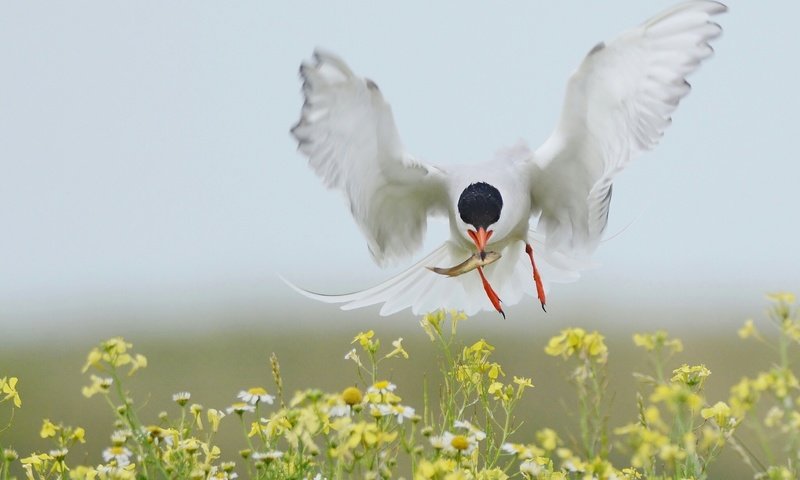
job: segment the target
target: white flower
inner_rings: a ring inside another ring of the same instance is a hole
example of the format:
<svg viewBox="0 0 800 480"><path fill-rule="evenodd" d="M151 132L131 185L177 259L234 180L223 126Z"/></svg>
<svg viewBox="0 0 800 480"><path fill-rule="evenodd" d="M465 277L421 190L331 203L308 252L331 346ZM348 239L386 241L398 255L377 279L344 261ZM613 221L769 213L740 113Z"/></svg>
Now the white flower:
<svg viewBox="0 0 800 480"><path fill-rule="evenodd" d="M432 436L428 439L431 445L435 450L444 450L450 442L446 441L445 435L453 435L446 431L444 435L438 436Z"/></svg>
<svg viewBox="0 0 800 480"><path fill-rule="evenodd" d="M525 474L526 473L533 477L537 476L543 472L543 467L533 460L526 460L521 463L519 468L521 473Z"/></svg>
<svg viewBox="0 0 800 480"><path fill-rule="evenodd" d="M246 412L255 412L255 407L246 403L238 402L232 405L226 409L227 414L236 413L240 415Z"/></svg>
<svg viewBox="0 0 800 480"><path fill-rule="evenodd" d="M411 407L399 405L380 404L376 406L382 417L383 416L392 415L396 415L398 424L402 424L404 418L411 418L415 415L415 410Z"/></svg>
<svg viewBox="0 0 800 480"><path fill-rule="evenodd" d="M354 348L348 352L345 356L344 359L346 360L350 360L354 361L357 365L362 366L362 364L355 348Z"/></svg>
<svg viewBox="0 0 800 480"><path fill-rule="evenodd" d="M368 393L380 393L384 394L392 392L396 389L396 385L385 380L376 382L376 383L367 389Z"/></svg>
<svg viewBox="0 0 800 480"><path fill-rule="evenodd" d="M123 446L116 446L105 449L102 453L102 457L105 462L115 461L117 467L124 467L130 464L130 457L132 453L129 449Z"/></svg>
<svg viewBox="0 0 800 480"><path fill-rule="evenodd" d="M457 420L453 423L455 428L462 428L467 429L470 433L477 441L481 441L486 438L486 434L482 431L467 421Z"/></svg>
<svg viewBox="0 0 800 480"><path fill-rule="evenodd" d="M352 409L350 405L344 404L337 404L329 409L328 414L331 417L341 417L350 416L352 413Z"/></svg>
<svg viewBox="0 0 800 480"><path fill-rule="evenodd" d="M178 404L178 405L183 406L190 400L191 396L192 395L188 392L184 391L185 392L179 392L172 395L172 400Z"/></svg>
<svg viewBox="0 0 800 480"><path fill-rule="evenodd" d="M265 452L254 452L251 457L254 461L259 462L263 462L267 463L281 458L284 454L283 452L276 450Z"/></svg>
<svg viewBox="0 0 800 480"><path fill-rule="evenodd" d="M247 390L240 391L237 397L242 400L253 405L260 403L264 403L273 404L275 397L267 393L266 390L260 387L254 387Z"/></svg>

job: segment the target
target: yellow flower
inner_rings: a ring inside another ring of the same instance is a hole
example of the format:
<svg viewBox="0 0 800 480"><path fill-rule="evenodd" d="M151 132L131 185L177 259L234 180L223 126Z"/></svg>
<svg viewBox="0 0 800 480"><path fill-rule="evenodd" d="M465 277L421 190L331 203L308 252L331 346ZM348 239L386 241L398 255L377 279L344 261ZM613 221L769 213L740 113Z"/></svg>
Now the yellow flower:
<svg viewBox="0 0 800 480"><path fill-rule="evenodd" d="M702 398L681 384L670 384L668 385L658 385L650 397L650 401L656 403L663 402L673 409L681 405L685 405L695 412L702 405Z"/></svg>
<svg viewBox="0 0 800 480"><path fill-rule="evenodd" d="M12 400L16 408L21 408L21 400L18 392L16 389L16 385L18 381L18 377L12 377L8 378L4 377L0 379L0 392L6 395L1 401Z"/></svg>
<svg viewBox="0 0 800 480"><path fill-rule="evenodd" d="M87 357L87 360L82 369L82 373L85 373L89 368L93 366L95 367L99 367L103 356L99 349L95 348L90 351Z"/></svg>
<svg viewBox="0 0 800 480"><path fill-rule="evenodd" d="M454 435L450 441L450 445L455 449L461 451L467 450L470 446L470 443L468 439L465 435Z"/></svg>
<svg viewBox="0 0 800 480"><path fill-rule="evenodd" d="M402 343L403 338L401 337L396 340L392 342L394 349L383 358L387 358L399 355L404 357L405 359L409 359L409 355L405 349L403 348Z"/></svg>
<svg viewBox="0 0 800 480"><path fill-rule="evenodd" d="M748 338L752 336L757 338L760 336L758 331L756 328L752 319L748 319L743 326L739 329L737 333L740 338L744 339Z"/></svg>
<svg viewBox="0 0 800 480"><path fill-rule="evenodd" d="M536 435L538 443L547 451L552 451L556 449L558 445L559 441L558 437L555 431L549 428L545 428L537 432Z"/></svg>
<svg viewBox="0 0 800 480"><path fill-rule="evenodd" d="M659 330L653 333L633 334L633 340L635 345L643 348L648 351L660 350L664 347L668 348L672 354L680 352L684 349L682 343L679 339L670 339L667 332L663 330Z"/></svg>
<svg viewBox="0 0 800 480"><path fill-rule="evenodd" d="M445 314L444 310L437 310L437 311L428 313L420 320L420 324L432 342L436 340L436 336L441 336L441 326L445 319Z"/></svg>
<svg viewBox="0 0 800 480"><path fill-rule="evenodd" d="M673 375L671 379L672 382L677 382L682 383L690 387L700 386L701 387L707 377L711 374L710 370L703 365L691 366L685 364L677 369L673 370Z"/></svg>
<svg viewBox="0 0 800 480"><path fill-rule="evenodd" d="M83 466L77 466L70 470L69 476L70 480L93 480L97 478L98 472L93 467Z"/></svg>
<svg viewBox="0 0 800 480"><path fill-rule="evenodd" d="M207 418L211 426L212 432L217 432L218 430L221 419L225 417L225 413L216 409L211 408L207 410Z"/></svg>
<svg viewBox="0 0 800 480"><path fill-rule="evenodd" d="M33 454L25 458L23 458L19 461L24 465L31 465L38 470L44 463L48 461L53 460L52 456L44 453L40 454L33 453Z"/></svg>
<svg viewBox="0 0 800 480"><path fill-rule="evenodd" d="M545 351L548 355L555 356L561 356L566 359L574 355L578 355L582 358L587 359L593 359L599 363L605 363L607 360L607 347L604 343L604 336L595 331L590 333L581 328L571 328L562 330L560 334L551 338L546 346Z"/></svg>
<svg viewBox="0 0 800 480"><path fill-rule="evenodd" d="M672 444L668 444L663 446L662 446L659 452L659 457L666 462L675 462L680 461L686 458L686 453L680 446Z"/></svg>
<svg viewBox="0 0 800 480"><path fill-rule="evenodd" d="M494 381L489 387L487 391L488 394L493 395L495 399L506 401L510 398L504 384L500 382Z"/></svg>
<svg viewBox="0 0 800 480"><path fill-rule="evenodd" d="M784 410L777 406L772 406L765 416L764 422L765 426L770 427L775 427L781 424L782 420L784 416Z"/></svg>
<svg viewBox="0 0 800 480"><path fill-rule="evenodd" d="M714 406L707 408L701 410L701 416L705 419L713 418L719 427L724 429L729 426L729 421L731 418L731 409L725 402L719 401Z"/></svg>
<svg viewBox="0 0 800 480"><path fill-rule="evenodd" d="M361 403L363 396L361 392L358 388L353 387L348 387L343 391L341 395L342 399L347 405L352 406Z"/></svg>
<svg viewBox="0 0 800 480"><path fill-rule="evenodd" d="M358 342L364 350L371 351L372 348L374 348L374 344L371 339L374 337L374 330L370 330L366 332L361 332L355 336L351 344Z"/></svg>
<svg viewBox="0 0 800 480"><path fill-rule="evenodd" d="M531 378L522 377L518 377L514 376L513 378L513 382L523 388L526 387L531 388L535 387L533 386Z"/></svg>
<svg viewBox="0 0 800 480"><path fill-rule="evenodd" d="M776 293L767 294L767 298L771 301L776 302L788 304L794 304L796 301L796 297L794 294L786 292L778 292Z"/></svg>
<svg viewBox="0 0 800 480"><path fill-rule="evenodd" d="M147 358L143 355L137 354L131 358L131 368L128 373L129 376L133 375L138 369L147 367Z"/></svg>
<svg viewBox="0 0 800 480"><path fill-rule="evenodd" d="M195 403L190 406L189 410L194 418L195 424L198 428L202 430L203 426L201 418L201 414L203 410L203 406L199 404Z"/></svg>
<svg viewBox="0 0 800 480"><path fill-rule="evenodd" d="M40 430L40 438L47 438L56 436L57 431L60 427L56 426L48 419L44 419L43 424Z"/></svg>
<svg viewBox="0 0 800 480"><path fill-rule="evenodd" d="M82 389L82 393L87 399L98 393L107 393L109 390L113 382L113 378L103 378L95 375L91 375L92 385L83 387Z"/></svg>

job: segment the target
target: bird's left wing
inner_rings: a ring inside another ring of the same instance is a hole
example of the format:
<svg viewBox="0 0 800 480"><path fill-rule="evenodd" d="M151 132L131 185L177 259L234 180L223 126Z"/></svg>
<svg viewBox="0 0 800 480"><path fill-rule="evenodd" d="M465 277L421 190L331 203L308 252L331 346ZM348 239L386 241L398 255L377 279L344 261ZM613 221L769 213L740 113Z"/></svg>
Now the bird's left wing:
<svg viewBox="0 0 800 480"><path fill-rule="evenodd" d="M446 175L441 169L421 163L403 150L390 107L373 81L356 76L338 56L316 49L311 63L303 63L300 69L305 99L300 120L291 131L298 142L298 149L308 157L310 166L323 180L326 186L344 191L353 216L367 239L370 252L378 264L411 255L421 246L429 214L447 212L447 194Z"/></svg>
<svg viewBox="0 0 800 480"><path fill-rule="evenodd" d="M714 52L708 43L722 32L720 26L710 20L712 16L726 11L726 6L714 1L690 0L666 10L638 27L627 31L608 43L600 43L592 49L568 82L566 97L559 122L549 139L534 153L531 168L531 194L533 207L541 212L537 230L545 235L545 257L554 260L585 259L594 251L606 226L614 176L638 154L655 146L671 121L671 114L691 88L684 78L697 69L700 63Z"/></svg>

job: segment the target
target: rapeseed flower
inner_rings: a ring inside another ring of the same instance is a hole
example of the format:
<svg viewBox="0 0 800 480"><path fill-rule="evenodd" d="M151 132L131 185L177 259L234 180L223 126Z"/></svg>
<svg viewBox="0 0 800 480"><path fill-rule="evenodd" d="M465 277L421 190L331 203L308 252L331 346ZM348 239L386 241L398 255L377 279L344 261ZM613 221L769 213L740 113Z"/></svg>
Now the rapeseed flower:
<svg viewBox="0 0 800 480"><path fill-rule="evenodd" d="M18 392L16 388L18 381L18 377L2 377L0 380L0 393L5 394L1 401L6 401L11 399L16 408L21 408L21 399Z"/></svg>
<svg viewBox="0 0 800 480"><path fill-rule="evenodd" d="M685 364L674 370L671 379L672 382L682 383L690 387L694 387L701 388L706 379L711 373L711 371L703 365L690 366Z"/></svg>
<svg viewBox="0 0 800 480"><path fill-rule="evenodd" d="M713 418L719 427L724 429L730 426L729 422L732 420L731 415L731 409L725 402L719 401L714 406L707 408L701 410L701 416L705 419Z"/></svg>
<svg viewBox="0 0 800 480"><path fill-rule="evenodd" d="M548 355L555 356L561 356L565 359L575 355L585 359L590 359L600 363L605 363L607 360L608 349L604 342L604 336L595 331L590 333L581 328L571 328L562 330L560 334L551 338L546 346L545 351Z"/></svg>
<svg viewBox="0 0 800 480"><path fill-rule="evenodd" d="M44 419L43 424L41 428L39 433L41 438L49 438L54 437L59 429L59 427L54 424L48 419Z"/></svg>
<svg viewBox="0 0 800 480"><path fill-rule="evenodd" d="M406 359L408 359L409 355L402 345L403 338L401 337L396 340L392 342L393 350L387 354L386 354L384 358L389 358L395 356L401 356Z"/></svg>
<svg viewBox="0 0 800 480"><path fill-rule="evenodd" d="M643 348L648 351L659 351L663 348L667 348L671 354L680 353L683 349L683 345L680 339L673 339L669 338L668 333L664 330L659 330L653 333L638 333L633 335L633 340L635 345Z"/></svg>
<svg viewBox="0 0 800 480"><path fill-rule="evenodd" d="M108 392L113 383L113 379L109 377L100 377L95 375L91 375L90 378L92 382L91 386L86 386L82 388L81 392L84 397L89 398L93 396L98 393L102 393L104 394Z"/></svg>

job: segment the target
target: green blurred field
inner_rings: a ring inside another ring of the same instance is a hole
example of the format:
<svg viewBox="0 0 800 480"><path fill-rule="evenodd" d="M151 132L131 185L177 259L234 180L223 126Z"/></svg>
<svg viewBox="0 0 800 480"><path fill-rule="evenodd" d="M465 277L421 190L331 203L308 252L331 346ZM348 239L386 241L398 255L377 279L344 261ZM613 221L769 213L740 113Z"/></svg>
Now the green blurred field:
<svg viewBox="0 0 800 480"><path fill-rule="evenodd" d="M156 423L159 411L177 412L170 395L184 390L192 393L192 400L208 408L224 409L234 401L238 390L260 385L275 393L268 360L272 351L278 355L288 396L297 389L314 387L333 392L358 383L354 365L343 358L355 333L368 327L374 329L384 345L384 352L391 350L390 341L402 335L410 360L390 359L382 364L384 375L398 385L398 395L421 412L423 382L434 392L438 384L437 351L420 328L414 324L400 328L386 321L356 322L334 328L292 319L293 328L238 327L207 333L172 333L165 337L143 332L124 335L137 352L147 355L150 365L128 381L134 400L141 408L139 416L147 423ZM2 443L13 446L23 456L34 450L47 452L52 446L37 436L43 418L86 427L87 445L70 453L69 462L96 464L112 430L112 413L101 398L84 399L79 391L89 378L79 372L88 351L100 338L87 331L80 337L58 343L53 337L37 343L5 344L0 352L0 374L18 376L23 405L17 412L11 429L1 434ZM568 439L579 431L572 412L576 401L566 378L568 371L562 360L546 356L543 352L547 339L569 324L542 323L535 328L499 323L493 318L480 316L461 323L457 337L467 345L482 337L496 347L495 360L503 364L506 375L531 376L535 385L518 410L525 424L513 440L520 442L532 439L534 430L549 426ZM674 362L704 363L713 371L706 388L708 401L727 400L729 387L741 377L769 367L772 359L753 343L740 341L733 326L715 332L686 329L669 332L683 339L685 350ZM610 426L618 426L636 419L634 371L649 372L642 353L632 345L631 334L641 330L632 323L605 331L609 348L610 392L614 395ZM244 446L239 424L225 418L218 438L225 458L236 461L236 452ZM752 474L731 450L720 457L711 478L752 478ZM597 330L601 322L582 326Z"/></svg>

